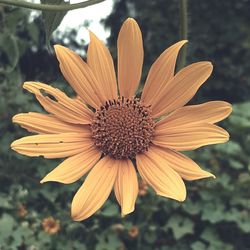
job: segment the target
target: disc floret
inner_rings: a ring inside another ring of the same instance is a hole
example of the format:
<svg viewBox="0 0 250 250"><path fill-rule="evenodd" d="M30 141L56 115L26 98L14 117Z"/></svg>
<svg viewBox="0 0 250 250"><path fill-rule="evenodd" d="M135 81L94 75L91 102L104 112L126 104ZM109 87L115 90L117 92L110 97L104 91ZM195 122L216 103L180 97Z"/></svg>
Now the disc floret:
<svg viewBox="0 0 250 250"><path fill-rule="evenodd" d="M147 150L153 137L155 124L151 114L151 108L143 105L138 98L129 98L120 97L116 100L109 100L97 110L91 126L94 143L103 153L117 159L135 158L136 154L141 153Z"/></svg>

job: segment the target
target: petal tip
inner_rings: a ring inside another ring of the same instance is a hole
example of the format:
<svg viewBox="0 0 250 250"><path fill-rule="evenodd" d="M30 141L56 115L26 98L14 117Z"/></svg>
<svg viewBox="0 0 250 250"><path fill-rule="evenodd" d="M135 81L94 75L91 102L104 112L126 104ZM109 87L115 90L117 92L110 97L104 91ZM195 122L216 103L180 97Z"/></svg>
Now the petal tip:
<svg viewBox="0 0 250 250"><path fill-rule="evenodd" d="M121 213L121 217L125 217L126 216L134 211L135 207L130 208L132 209L126 210L122 210Z"/></svg>
<svg viewBox="0 0 250 250"><path fill-rule="evenodd" d="M34 87L35 82L27 81L23 83L23 89L27 90L31 92L32 90L31 91L32 87L33 85Z"/></svg>
<svg viewBox="0 0 250 250"><path fill-rule="evenodd" d="M229 141L230 137L230 135L226 130L224 134L225 142Z"/></svg>
<svg viewBox="0 0 250 250"><path fill-rule="evenodd" d="M219 101L221 104L223 108L223 111L225 111L225 115L224 119L228 117L233 111L233 107L232 104L229 103L225 101Z"/></svg>
<svg viewBox="0 0 250 250"><path fill-rule="evenodd" d="M201 62L193 63L200 67L204 69L209 69L207 70L212 71L213 67L213 65L211 61L199 61Z"/></svg>
<svg viewBox="0 0 250 250"><path fill-rule="evenodd" d="M160 196L161 196L175 200L179 202L184 202L186 199L186 192L182 194L178 195L177 194L175 195L167 195L164 193L160 191L156 191L156 194Z"/></svg>
<svg viewBox="0 0 250 250"><path fill-rule="evenodd" d="M211 178L216 179L216 176L214 174L204 171L206 172L204 176L202 177L205 178Z"/></svg>
<svg viewBox="0 0 250 250"><path fill-rule="evenodd" d="M180 195L179 201L182 202L184 202L185 201L187 197L187 192L185 188L185 191L181 194Z"/></svg>
<svg viewBox="0 0 250 250"><path fill-rule="evenodd" d="M181 193L179 197L179 202L184 202L186 200L187 194L186 189L184 193L183 191L182 195Z"/></svg>
<svg viewBox="0 0 250 250"><path fill-rule="evenodd" d="M15 150L16 142L17 141L13 141L10 146L11 149L14 150Z"/></svg>
<svg viewBox="0 0 250 250"><path fill-rule="evenodd" d="M228 111L228 115L230 115L233 111L233 106L229 103L227 103Z"/></svg>
<svg viewBox="0 0 250 250"><path fill-rule="evenodd" d="M211 70L212 68L213 70L213 63L209 61L208 60L208 64Z"/></svg>
<svg viewBox="0 0 250 250"><path fill-rule="evenodd" d="M23 88L25 89L32 83L27 81L23 83Z"/></svg>
<svg viewBox="0 0 250 250"><path fill-rule="evenodd" d="M77 200L75 195L72 201L71 208L71 217L73 221L82 221L86 219L92 215L88 215L84 214L83 209L83 207L78 203L81 202L77 197Z"/></svg>
<svg viewBox="0 0 250 250"><path fill-rule="evenodd" d="M186 38L185 40L182 40L178 43L181 43L183 45L189 42Z"/></svg>
<svg viewBox="0 0 250 250"><path fill-rule="evenodd" d="M44 184L43 183L51 181L48 177L48 175L44 177L40 182L40 184Z"/></svg>
<svg viewBox="0 0 250 250"><path fill-rule="evenodd" d="M95 35L91 30L87 29L87 30L89 34L89 44L91 44L91 43L95 37Z"/></svg>
<svg viewBox="0 0 250 250"><path fill-rule="evenodd" d="M71 213L71 217L73 221L80 221L80 219L76 216L78 215L72 215Z"/></svg>
<svg viewBox="0 0 250 250"><path fill-rule="evenodd" d="M202 172L199 179L210 178L216 179L215 178L217 177L215 175L207 171L203 170L201 170ZM195 179L193 180L198 180L196 179Z"/></svg>
<svg viewBox="0 0 250 250"><path fill-rule="evenodd" d="M12 117L12 122L15 123L17 122L17 117L18 119L19 114L17 114Z"/></svg>
<svg viewBox="0 0 250 250"><path fill-rule="evenodd" d="M134 19L135 18L129 17L124 21L127 22L135 22L136 24L136 20Z"/></svg>
<svg viewBox="0 0 250 250"><path fill-rule="evenodd" d="M61 48L63 48L63 46L59 44L56 44L52 47L54 47L55 51Z"/></svg>
<svg viewBox="0 0 250 250"><path fill-rule="evenodd" d="M95 32L93 32L89 29L87 29L87 30L89 34L90 39L93 38L95 38L97 36L93 33Z"/></svg>
<svg viewBox="0 0 250 250"><path fill-rule="evenodd" d="M138 26L138 24L136 20L134 18L130 17L126 19L123 24L124 25Z"/></svg>
<svg viewBox="0 0 250 250"><path fill-rule="evenodd" d="M80 214L75 211L74 212L72 208L71 210L71 217L73 221L81 221L85 219L86 218L82 218L81 216L78 215Z"/></svg>
<svg viewBox="0 0 250 250"><path fill-rule="evenodd" d="M58 56L61 54L62 56L62 53L59 53L65 51L65 53L68 49L65 47L61 45L57 44L53 46L57 57Z"/></svg>

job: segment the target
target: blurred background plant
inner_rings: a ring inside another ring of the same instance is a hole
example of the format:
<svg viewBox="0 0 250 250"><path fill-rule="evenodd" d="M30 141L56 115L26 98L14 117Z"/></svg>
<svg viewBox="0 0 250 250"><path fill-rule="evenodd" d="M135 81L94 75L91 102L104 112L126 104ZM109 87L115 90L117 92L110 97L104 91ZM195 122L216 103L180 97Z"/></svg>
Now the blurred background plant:
<svg viewBox="0 0 250 250"><path fill-rule="evenodd" d="M72 93L59 72L58 63L54 55L47 51L46 38L41 16L31 15L29 10L15 7L0 6L0 173L0 249L6 250L13 249L46 249L50 250L73 249L119 250L123 249L164 250L229 250L233 249L246 250L250 249L250 146L250 73L249 69L250 53L250 33L249 24L250 0L205 1L193 0L188 4L189 28L188 63L203 60L213 61L214 73L200 91L192 103L199 103L209 100L225 100L233 103L234 113L221 125L229 130L231 137L230 143L214 146L210 146L188 153L199 165L215 174L218 178L187 183L188 196L184 204L158 197L144 182L140 183L140 193L135 212L122 219L113 194L102 210L88 220L81 222L73 222L70 217L70 201L81 182L70 185L63 185L55 183L39 184L40 179L50 170L57 165L58 161L24 157L10 150L9 145L15 139L27 134L24 130L12 124L11 119L15 113L42 110L31 95L22 90L22 83L27 80L35 80L47 83L51 83L67 92ZM179 40L179 0L136 1L130 0L114 0L113 12L102 22L104 26L112 32L107 41L112 53L116 58L116 38L122 22L129 16L135 17L142 29L145 50L144 79L151 64L166 47ZM56 33L50 42L64 44L73 49L82 49L83 45L74 40L78 31L74 29L64 33Z"/></svg>

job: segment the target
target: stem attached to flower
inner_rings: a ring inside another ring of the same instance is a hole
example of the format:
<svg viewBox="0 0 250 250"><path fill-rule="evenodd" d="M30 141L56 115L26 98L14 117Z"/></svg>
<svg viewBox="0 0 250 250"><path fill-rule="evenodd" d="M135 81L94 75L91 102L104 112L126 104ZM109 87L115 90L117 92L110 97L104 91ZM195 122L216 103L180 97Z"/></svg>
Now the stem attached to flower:
<svg viewBox="0 0 250 250"><path fill-rule="evenodd" d="M188 0L180 0L180 40L187 40L188 36L188 12L187 10ZM187 47L185 44L181 51L181 54L178 66L178 70L182 69L186 64L187 51Z"/></svg>
<svg viewBox="0 0 250 250"><path fill-rule="evenodd" d="M55 5L51 4L38 4L21 0L17 1L18 0L0 0L0 4L9 5L26 8L37 10L46 11L67 11L85 7L99 3L105 1L103 0L90 0L78 3L72 4Z"/></svg>

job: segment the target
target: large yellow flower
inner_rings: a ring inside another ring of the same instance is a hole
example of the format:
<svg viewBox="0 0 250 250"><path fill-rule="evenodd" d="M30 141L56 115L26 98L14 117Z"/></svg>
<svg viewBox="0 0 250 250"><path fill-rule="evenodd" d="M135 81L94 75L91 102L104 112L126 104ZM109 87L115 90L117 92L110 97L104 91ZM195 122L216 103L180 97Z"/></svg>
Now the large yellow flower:
<svg viewBox="0 0 250 250"><path fill-rule="evenodd" d="M47 158L69 157L46 176L41 182L54 181L64 183L71 183L76 181L86 173L91 170L72 201L72 218L77 221L88 218L102 206L114 188L115 195L121 207L122 215L133 212L138 192L137 170L143 179L160 195L181 201L185 200L186 194L185 184L182 179L192 180L214 176L203 170L194 162L178 151L192 150L205 145L227 142L229 136L227 132L214 124L228 116L232 110L230 104L222 101L213 101L198 105L192 105L184 106L193 96L210 75L212 71L212 64L208 62L200 62L191 64L174 75L177 54L181 48L187 41L180 41L164 51L151 67L141 97L136 98L135 94L140 81L143 62L143 47L141 31L135 20L128 18L122 26L118 38L118 87L112 58L107 48L94 34L90 32L90 42L87 54L87 63L72 51L60 45L56 45L55 49L62 73L77 94L77 98L72 99L59 90L45 84L34 82L24 82L24 88L35 95L40 103L49 114L31 113L14 115L13 121L29 131L39 134L22 138L13 142L11 146L15 151L28 156L43 156Z"/></svg>

